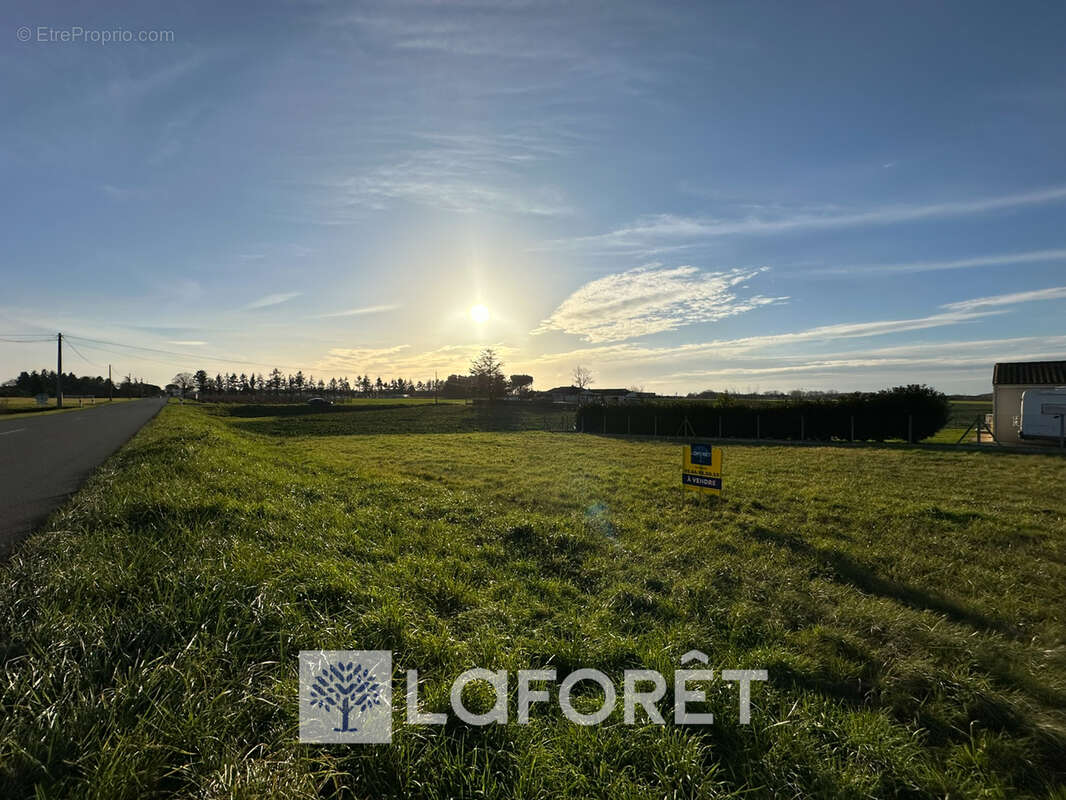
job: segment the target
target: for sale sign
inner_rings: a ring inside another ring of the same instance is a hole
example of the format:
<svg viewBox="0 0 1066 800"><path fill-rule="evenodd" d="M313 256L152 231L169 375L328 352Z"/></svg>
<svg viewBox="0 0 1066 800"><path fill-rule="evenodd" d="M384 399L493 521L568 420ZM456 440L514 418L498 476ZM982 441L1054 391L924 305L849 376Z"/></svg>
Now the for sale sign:
<svg viewBox="0 0 1066 800"><path fill-rule="evenodd" d="M720 495L722 490L722 449L708 445L695 444L683 446L682 461L682 489L704 494Z"/></svg>

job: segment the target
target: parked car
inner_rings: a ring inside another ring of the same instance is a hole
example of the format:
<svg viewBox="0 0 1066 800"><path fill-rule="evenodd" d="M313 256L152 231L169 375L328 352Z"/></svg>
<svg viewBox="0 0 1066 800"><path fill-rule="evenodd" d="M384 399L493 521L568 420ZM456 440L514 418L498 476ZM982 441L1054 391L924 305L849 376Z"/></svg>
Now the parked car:
<svg viewBox="0 0 1066 800"><path fill-rule="evenodd" d="M332 406L333 402L325 398L321 397L312 397L307 400L309 405L314 406Z"/></svg>

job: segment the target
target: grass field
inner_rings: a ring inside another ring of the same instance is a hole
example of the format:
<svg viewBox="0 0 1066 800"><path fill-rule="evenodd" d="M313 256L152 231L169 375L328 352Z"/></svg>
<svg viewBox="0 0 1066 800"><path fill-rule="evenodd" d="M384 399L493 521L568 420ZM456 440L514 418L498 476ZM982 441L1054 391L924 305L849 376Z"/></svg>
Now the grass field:
<svg viewBox="0 0 1066 800"><path fill-rule="evenodd" d="M63 408L57 408L55 398L50 398L47 405L39 407L33 397L0 397L0 419L9 419L17 417L54 413L64 413L70 411L88 409L104 406L110 401L105 397L96 397L95 405L90 399L83 400L81 406L77 399L66 399ZM111 402L124 402L130 398L114 398Z"/></svg>
<svg viewBox="0 0 1066 800"><path fill-rule="evenodd" d="M926 439L924 443L947 444L956 444L974 422L977 417L992 413L992 400L960 400L952 399L951 404L951 414L945 427L933 436ZM976 443L977 438L976 431L970 431L964 442L969 444ZM987 433L982 433L982 441L988 441Z"/></svg>
<svg viewBox="0 0 1066 800"><path fill-rule="evenodd" d="M495 405L477 405L452 402L437 405L421 402L362 400L331 407L326 411L308 405L205 405L209 413L231 417L234 425L245 431L275 435L325 436L367 434L430 433L454 433L539 430L559 432L573 430L575 414L558 406L502 403Z"/></svg>
<svg viewBox="0 0 1066 800"><path fill-rule="evenodd" d="M170 405L0 570L0 663L0 796L105 798L185 796L577 798L904 797L1066 797L1066 630L1061 589L1066 583L1066 461L1055 456L892 448L822 448L727 445L724 498L714 505L679 505L679 446L542 431L372 434L409 428L406 408L316 414ZM692 647L710 654L712 668L767 668L770 681L752 687L752 725L737 725L735 692L718 681L708 692L715 726L623 726L620 709L601 727L575 727L552 705L535 706L530 725L413 727L402 724L402 685L392 746L301 745L297 740L297 651L315 649L392 649L396 670L419 668L427 710L445 710L450 681L469 667L601 669L620 683L623 669L644 667L670 674ZM435 408L422 430L457 422Z"/></svg>

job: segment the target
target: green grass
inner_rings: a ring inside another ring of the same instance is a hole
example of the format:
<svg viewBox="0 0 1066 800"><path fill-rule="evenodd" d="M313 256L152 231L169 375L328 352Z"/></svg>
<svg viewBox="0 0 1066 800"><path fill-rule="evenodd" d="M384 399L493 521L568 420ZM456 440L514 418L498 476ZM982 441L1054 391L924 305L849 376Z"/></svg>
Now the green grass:
<svg viewBox="0 0 1066 800"><path fill-rule="evenodd" d="M468 403L465 399L422 397L394 397L374 398L358 397L337 401L338 405L381 405L385 406L406 405L432 405L455 404L462 405Z"/></svg>
<svg viewBox="0 0 1066 800"><path fill-rule="evenodd" d="M109 402L106 397L97 397L94 405L90 399L83 400L81 406L77 399L66 398L62 408L57 408L55 398L50 398L46 406L38 406L33 397L0 397L0 419L9 419L55 413L82 410L106 406ZM131 398L115 398L110 402L124 402Z"/></svg>
<svg viewBox="0 0 1066 800"><path fill-rule="evenodd" d="M512 403L499 403L492 405L453 403L438 404L376 401L370 400L334 406L325 411L309 405L205 405L209 413L230 417L235 426L244 431L281 436L297 435L306 436L367 435L403 433L457 433L487 431L513 431L530 430L561 431L573 429L575 414L555 406Z"/></svg>
<svg viewBox="0 0 1066 800"><path fill-rule="evenodd" d="M365 430L370 412L244 417L219 409L169 405L1 569L0 797L189 797L670 798L707 797L1065 797L1066 626L1061 595L1066 576L1065 461L1055 456L892 448L817 448L734 445L725 447L725 497L713 505L678 504L678 445L536 431L375 435ZM566 722L555 705L535 706L531 725L410 727L403 724L401 685L392 746L316 746L297 742L297 651L315 649L393 649L395 669L419 668L428 710L444 710L450 681L468 667L602 669L619 683L624 668L648 667L670 674L690 647L710 653L713 668L767 668L771 680L753 688L752 725L737 725L735 694L718 682L710 692L714 727L623 726L620 707L606 725L584 729ZM410 423L397 408L397 430Z"/></svg>
<svg viewBox="0 0 1066 800"><path fill-rule="evenodd" d="M968 429L975 421L977 417L992 413L992 400L954 400L950 400L951 408L950 416L946 426L932 436L922 441L928 444L957 444ZM977 443L976 431L971 429L963 443L970 444ZM982 442L989 441L988 432L982 432Z"/></svg>

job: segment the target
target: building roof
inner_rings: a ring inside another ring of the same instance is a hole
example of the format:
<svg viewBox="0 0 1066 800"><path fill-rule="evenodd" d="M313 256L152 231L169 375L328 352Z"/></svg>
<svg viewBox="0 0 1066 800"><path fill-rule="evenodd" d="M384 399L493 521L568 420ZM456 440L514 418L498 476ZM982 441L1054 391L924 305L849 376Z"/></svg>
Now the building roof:
<svg viewBox="0 0 1066 800"><path fill-rule="evenodd" d="M1066 360L1058 361L1026 362L998 363L994 365L993 385L1052 385L1061 386L1066 385Z"/></svg>
<svg viewBox="0 0 1066 800"><path fill-rule="evenodd" d="M590 393L597 395L626 395L630 393L630 390L626 389L590 389Z"/></svg>

